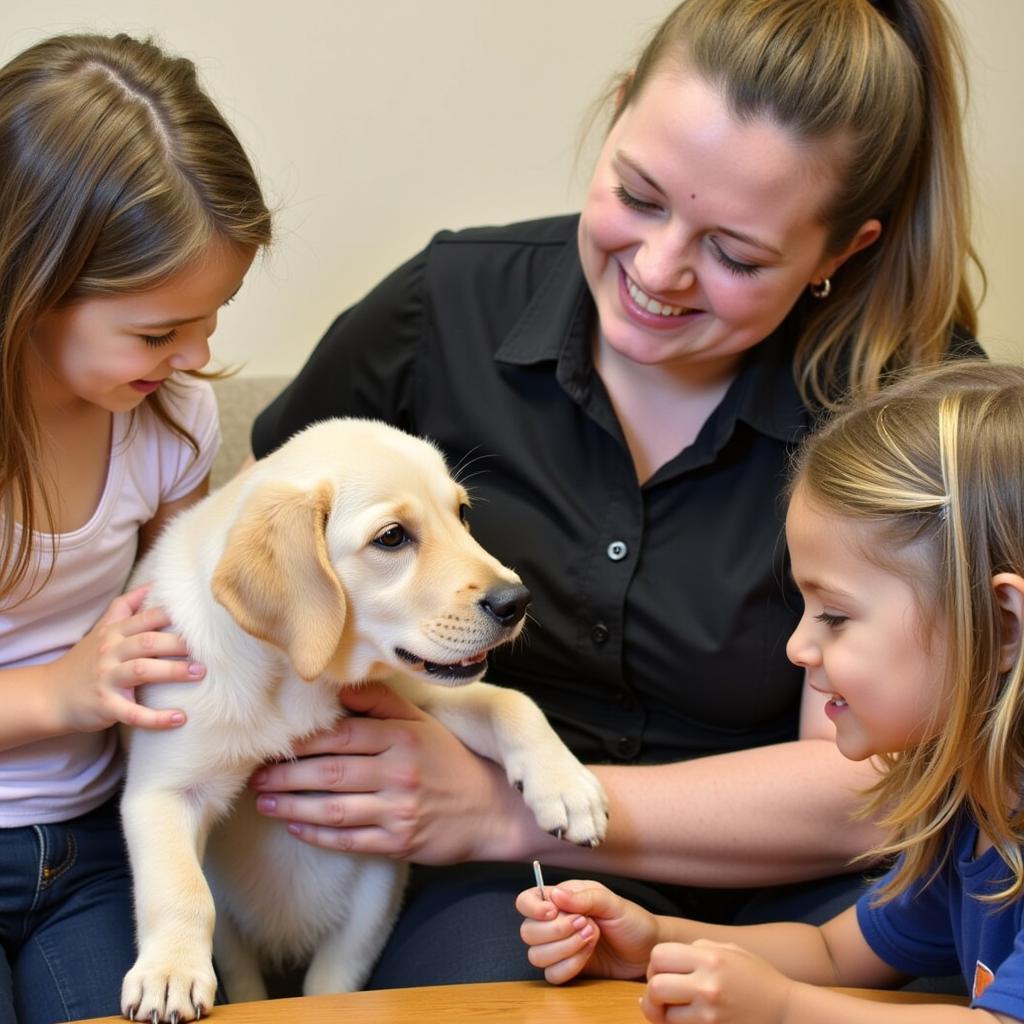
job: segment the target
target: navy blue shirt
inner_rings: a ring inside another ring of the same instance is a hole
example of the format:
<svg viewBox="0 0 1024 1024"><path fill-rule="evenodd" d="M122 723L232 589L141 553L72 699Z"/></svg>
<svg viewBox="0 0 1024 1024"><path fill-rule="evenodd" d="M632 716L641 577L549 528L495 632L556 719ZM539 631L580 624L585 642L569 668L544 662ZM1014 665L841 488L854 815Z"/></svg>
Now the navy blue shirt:
<svg viewBox="0 0 1024 1024"><path fill-rule="evenodd" d="M857 914L862 933L877 956L896 969L909 975L947 974L962 971L973 1005L1024 1021L1024 901L996 904L981 902L980 898L1004 888L1012 873L995 848L990 848L979 857L973 857L979 828L969 819L955 833L948 856L933 881L915 884L887 904L872 907L873 889L858 901ZM888 874L874 888L885 884Z"/></svg>
<svg viewBox="0 0 1024 1024"><path fill-rule="evenodd" d="M521 689L534 697L575 752L587 761L664 762L790 740L797 736L802 674L785 659L784 646L798 619L802 602L786 577L783 492L790 453L811 422L791 375L795 332L790 321L749 352L736 378L694 442L640 486L621 428L590 356L596 314L578 259L575 215L509 226L438 234L427 247L334 321L296 380L259 416L253 431L253 451L263 456L309 422L338 414L376 417L436 441L472 494L471 530L487 549L519 572L534 596L525 638L493 656L487 679Z"/></svg>

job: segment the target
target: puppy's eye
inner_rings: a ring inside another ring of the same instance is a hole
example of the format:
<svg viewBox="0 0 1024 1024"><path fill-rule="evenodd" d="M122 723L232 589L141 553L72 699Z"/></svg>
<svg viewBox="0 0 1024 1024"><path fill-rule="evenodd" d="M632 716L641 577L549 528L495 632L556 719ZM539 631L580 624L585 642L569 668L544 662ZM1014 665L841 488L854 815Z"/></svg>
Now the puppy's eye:
<svg viewBox="0 0 1024 1024"><path fill-rule="evenodd" d="M401 547L410 542L411 539L403 526L397 523L393 523L381 530L373 541L376 546L387 549L395 549Z"/></svg>

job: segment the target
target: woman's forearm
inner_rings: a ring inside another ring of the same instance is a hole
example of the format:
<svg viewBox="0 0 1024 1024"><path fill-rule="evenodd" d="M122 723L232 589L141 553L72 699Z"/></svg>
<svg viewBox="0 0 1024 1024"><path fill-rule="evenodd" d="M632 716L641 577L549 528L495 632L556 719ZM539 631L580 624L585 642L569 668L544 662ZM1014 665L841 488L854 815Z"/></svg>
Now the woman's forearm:
<svg viewBox="0 0 1024 1024"><path fill-rule="evenodd" d="M722 887L780 884L826 876L850 869L852 860L870 848L880 835L871 823L851 820L865 790L877 776L870 764L848 762L829 739L808 739L678 763L655 766L597 766L593 769L608 791L611 813L607 838L597 850L573 847L539 831L526 814L515 813L504 835L492 838L496 848L482 851L488 859L533 859L585 872L608 872L672 883Z"/></svg>

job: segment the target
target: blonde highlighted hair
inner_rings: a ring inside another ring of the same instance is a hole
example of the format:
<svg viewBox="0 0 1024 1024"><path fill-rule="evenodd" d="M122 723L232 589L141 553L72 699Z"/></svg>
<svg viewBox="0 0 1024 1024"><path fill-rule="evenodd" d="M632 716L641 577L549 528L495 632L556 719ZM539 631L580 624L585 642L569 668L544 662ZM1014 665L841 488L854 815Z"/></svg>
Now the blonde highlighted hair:
<svg viewBox="0 0 1024 1024"><path fill-rule="evenodd" d="M27 365L32 329L44 314L83 298L141 291L156 287L197 259L215 237L254 252L271 239L271 217L249 160L236 137L200 85L192 62L168 55L152 43L125 36L64 35L34 45L0 68L0 515L0 598L9 595L32 571L31 531L52 532L52 498L42 483L38 431L28 394ZM157 393L147 400L164 422L194 445L194 441L175 423Z"/></svg>
<svg viewBox="0 0 1024 1024"><path fill-rule="evenodd" d="M828 301L800 300L800 337L795 357L796 379L806 400L828 409L849 391L874 391L892 371L935 363L950 347L955 325L969 335L977 334L976 306L968 276L971 264L985 280L970 241L969 189L962 131L962 92L966 82L962 50L956 28L942 0L890 0L873 4L865 0L684 0L660 26L642 53L634 71L618 83L615 119L640 94L653 74L691 69L720 91L737 119L765 118L801 141L831 145L840 158L837 188L819 218L828 229L828 255L841 254L865 222L876 217L883 225L879 241L851 257L837 272Z"/></svg>
<svg viewBox="0 0 1024 1024"><path fill-rule="evenodd" d="M917 555L902 562L908 578L918 592L933 591L921 610L944 626L946 679L936 678L937 735L904 753L884 757L884 775L871 792L866 814L878 814L890 837L874 854L904 854L901 867L880 897L890 899L927 872L945 856L949 828L967 811L991 839L1010 870L1005 887L990 895L993 901L1016 899L1024 893L1024 808L1016 800L1024 780L1024 662L1019 649L1010 671L1001 671L1003 643L1009 642L992 578L1002 572L1024 575L1024 367L976 361L954 361L910 375L849 408L807 441L799 453L792 486L824 512L875 524L879 537L878 552L865 554L892 570L912 544ZM933 572L921 581L921 551Z"/></svg>

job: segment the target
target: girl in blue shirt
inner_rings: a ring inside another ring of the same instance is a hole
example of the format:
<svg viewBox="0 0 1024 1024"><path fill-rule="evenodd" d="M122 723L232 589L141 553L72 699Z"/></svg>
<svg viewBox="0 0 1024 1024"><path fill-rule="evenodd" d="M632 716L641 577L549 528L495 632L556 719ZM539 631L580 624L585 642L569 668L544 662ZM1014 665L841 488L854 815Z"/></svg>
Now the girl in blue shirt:
<svg viewBox="0 0 1024 1024"><path fill-rule="evenodd" d="M891 869L851 908L819 927L788 923L729 928L652 914L594 882L572 881L517 897L530 959L556 984L581 974L648 979L642 1009L651 1022L686 1020L772 1024L968 1020L966 1007L881 1005L834 991L830 987L888 987L919 974L962 971L979 1019L1024 1021L1024 818L1019 797L1024 763L1024 459L1024 367L970 362L947 364L914 375L851 407L804 445L795 470L785 526L794 579L805 600L804 612L786 650L824 701L841 752L853 761L875 758L883 770L866 803L863 814L880 816L889 837L873 854L893 861Z"/></svg>

